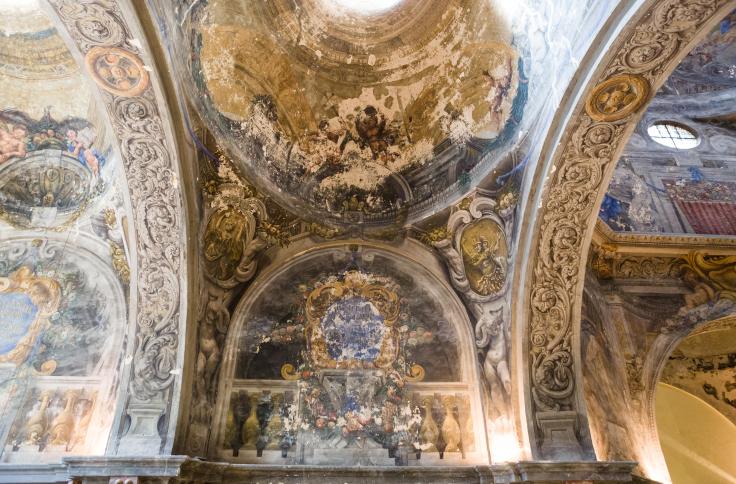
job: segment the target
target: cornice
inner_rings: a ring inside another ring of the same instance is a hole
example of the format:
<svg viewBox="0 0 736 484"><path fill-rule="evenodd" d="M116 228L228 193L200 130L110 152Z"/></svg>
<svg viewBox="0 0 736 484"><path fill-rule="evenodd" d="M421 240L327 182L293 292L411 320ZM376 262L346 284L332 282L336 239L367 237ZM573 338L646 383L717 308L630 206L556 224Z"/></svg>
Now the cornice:
<svg viewBox="0 0 736 484"><path fill-rule="evenodd" d="M592 247L606 247L615 248L616 253L656 255L667 257L679 257L695 250L706 252L711 255L718 255L733 254L736 250L736 237L724 236L693 235L677 234L652 233L614 232L603 220L597 219L592 240Z"/></svg>

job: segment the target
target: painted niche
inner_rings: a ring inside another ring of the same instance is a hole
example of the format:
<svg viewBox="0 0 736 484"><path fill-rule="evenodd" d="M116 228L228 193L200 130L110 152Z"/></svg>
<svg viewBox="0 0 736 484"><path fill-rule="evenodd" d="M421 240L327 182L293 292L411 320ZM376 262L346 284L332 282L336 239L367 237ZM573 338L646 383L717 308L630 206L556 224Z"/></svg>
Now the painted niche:
<svg viewBox="0 0 736 484"><path fill-rule="evenodd" d="M106 262L85 249L68 247L64 240L38 239L3 240L0 250L0 326L3 330L0 340L0 435L4 442L0 462L22 462L55 461L69 454L100 454L105 450L107 434L111 428L117 373L125 325L125 295Z"/></svg>
<svg viewBox="0 0 736 484"><path fill-rule="evenodd" d="M67 225L77 220L87 208L89 204L105 191L109 183L101 176L111 149L103 149L96 129L87 119L68 117L60 121L55 120L48 109L38 121L18 110L6 109L0 112L0 215L6 221L21 228L50 228Z"/></svg>
<svg viewBox="0 0 736 484"><path fill-rule="evenodd" d="M366 249L361 252L329 249L290 264L282 273L261 285L258 295L247 296L234 317L236 332L226 350L234 356L223 369L228 390L219 396L220 431L213 433L218 457L238 462L306 464L401 465L474 464L485 460L485 434L475 432L483 423L474 354L467 318L459 302L437 280L398 257Z"/></svg>

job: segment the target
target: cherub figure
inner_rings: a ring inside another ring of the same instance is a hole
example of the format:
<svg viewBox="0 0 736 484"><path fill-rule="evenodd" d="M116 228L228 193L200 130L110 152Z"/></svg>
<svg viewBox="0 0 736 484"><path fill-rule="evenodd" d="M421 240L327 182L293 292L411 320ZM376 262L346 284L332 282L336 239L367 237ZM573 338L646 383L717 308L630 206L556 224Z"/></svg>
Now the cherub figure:
<svg viewBox="0 0 736 484"><path fill-rule="evenodd" d="M87 127L78 131L71 129L67 130L66 134L68 151L72 153L82 164L88 166L95 176L99 176L100 161L99 154L96 149L92 148L95 137L95 133L91 128Z"/></svg>
<svg viewBox="0 0 736 484"><path fill-rule="evenodd" d="M0 163L3 163L13 157L23 158L27 154L26 145L27 129L24 125L16 124L8 131L0 126Z"/></svg>

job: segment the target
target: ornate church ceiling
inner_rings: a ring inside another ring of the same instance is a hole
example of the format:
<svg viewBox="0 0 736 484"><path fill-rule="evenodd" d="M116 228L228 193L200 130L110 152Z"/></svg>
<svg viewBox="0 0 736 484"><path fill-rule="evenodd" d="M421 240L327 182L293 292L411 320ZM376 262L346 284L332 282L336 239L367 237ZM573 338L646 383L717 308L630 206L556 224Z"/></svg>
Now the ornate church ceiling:
<svg viewBox="0 0 736 484"><path fill-rule="evenodd" d="M736 54L734 40L736 33L736 11L719 22L713 30L681 63L657 94L627 146L624 154L618 164L600 212L601 219L614 231L649 233L694 234L731 236L736 235L736 129L735 121L736 109L733 100L736 95ZM670 135L692 137L692 146L685 146L689 140L669 140ZM661 123L670 124L669 131L661 131ZM657 142L658 133L664 137L665 146Z"/></svg>
<svg viewBox="0 0 736 484"><path fill-rule="evenodd" d="M79 68L49 19L33 1L6 7L0 27L2 34L0 38L0 217L14 226L28 228L60 228L78 219L88 207L110 191L117 168L109 135Z"/></svg>
<svg viewBox="0 0 736 484"><path fill-rule="evenodd" d="M117 176L120 168L107 120L99 109L85 76L49 17L35 0L0 2L0 309L0 326L4 330L0 352L0 432L3 448L1 462L40 462L59 459L61 455L104 452L113 417L111 410L119 382L116 373L125 344L131 270L128 260L126 181Z"/></svg>
<svg viewBox="0 0 736 484"><path fill-rule="evenodd" d="M488 174L519 141L529 89L529 43L525 33L499 2L460 0L441 2L405 0L383 10L358 13L329 0L255 2L227 0L193 4L180 20L182 24L179 61L192 100L206 124L237 163L260 188L307 217L323 221L380 225L418 217L457 201L472 183Z"/></svg>

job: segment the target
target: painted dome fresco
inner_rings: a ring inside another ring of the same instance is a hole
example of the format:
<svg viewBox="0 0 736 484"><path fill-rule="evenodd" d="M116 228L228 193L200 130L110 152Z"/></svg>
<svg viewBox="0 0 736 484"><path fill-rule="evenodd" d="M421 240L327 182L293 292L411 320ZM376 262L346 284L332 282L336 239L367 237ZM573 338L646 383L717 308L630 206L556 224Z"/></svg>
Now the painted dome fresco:
<svg viewBox="0 0 736 484"><path fill-rule="evenodd" d="M423 210L445 206L461 197L472 179L481 179L512 145L524 111L527 87L522 49L507 15L492 2L477 0L364 2L372 8L360 8L361 2L324 0L255 2L242 0L227 0L198 3L185 15L190 28L184 31L192 54L182 60L189 75L189 94L208 127L216 133L230 156L264 189L286 205L324 221L377 225L421 217Z"/></svg>

